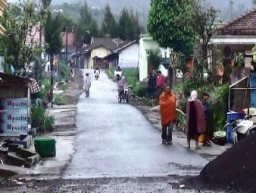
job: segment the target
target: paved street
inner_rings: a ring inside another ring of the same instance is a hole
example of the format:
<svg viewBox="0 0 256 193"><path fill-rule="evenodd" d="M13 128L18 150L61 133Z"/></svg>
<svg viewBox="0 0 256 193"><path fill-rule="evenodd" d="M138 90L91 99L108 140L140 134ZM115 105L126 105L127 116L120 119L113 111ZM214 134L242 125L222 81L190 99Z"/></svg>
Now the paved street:
<svg viewBox="0 0 256 193"><path fill-rule="evenodd" d="M64 178L80 178L134 176L147 176L184 175L191 175L198 174L207 161L195 153L176 144L169 146L162 145L159 130L154 129L141 113L134 107L128 104L121 104L117 102L116 93L116 83L108 79L106 74L102 73L99 80L94 80L92 71L89 72L93 79L89 98L86 98L84 94L81 95L80 100L77 106L77 133L75 145L75 152L71 162L64 173Z"/></svg>

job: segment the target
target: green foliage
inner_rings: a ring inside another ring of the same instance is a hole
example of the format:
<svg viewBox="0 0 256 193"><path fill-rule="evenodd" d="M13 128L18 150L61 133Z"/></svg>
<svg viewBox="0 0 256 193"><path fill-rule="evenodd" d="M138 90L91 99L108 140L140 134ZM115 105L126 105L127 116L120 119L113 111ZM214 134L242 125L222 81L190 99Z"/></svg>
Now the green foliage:
<svg viewBox="0 0 256 193"><path fill-rule="evenodd" d="M234 66L241 67L243 66L245 62L245 58L244 53L240 52L234 52L233 55Z"/></svg>
<svg viewBox="0 0 256 193"><path fill-rule="evenodd" d="M44 107L42 106L33 105L31 109L32 129L33 128L39 127L39 132L52 131L53 131L54 118L53 116L49 116L44 112L46 112Z"/></svg>
<svg viewBox="0 0 256 193"><path fill-rule="evenodd" d="M92 33L94 37L98 37L99 33L99 31L98 26L96 21L92 16L91 12L86 2L84 2L84 4L80 9L80 18L78 21L76 38L77 42L81 43L80 44L80 48L85 42L85 44L89 44L91 40L92 35L91 35Z"/></svg>
<svg viewBox="0 0 256 193"><path fill-rule="evenodd" d="M134 89L133 90L136 96L140 97L144 97L146 93L146 88L144 88L141 84L137 83L139 84L136 84Z"/></svg>
<svg viewBox="0 0 256 193"><path fill-rule="evenodd" d="M148 65L153 67L153 69L158 69L161 61L161 57L160 57L158 52L155 52L151 50L148 57L147 56L148 64Z"/></svg>
<svg viewBox="0 0 256 193"><path fill-rule="evenodd" d="M118 25L119 37L123 40L133 40L138 39L139 35L143 30L143 29L139 24L138 14L134 14L131 10L130 14L125 8L121 11L121 15L119 19Z"/></svg>
<svg viewBox="0 0 256 193"><path fill-rule="evenodd" d="M185 82L184 84L176 86L174 89L174 91L176 95L180 100L179 101L179 107L184 113L186 110L186 104L192 90L197 90L198 94L198 98L201 99L203 91L209 93L210 97L210 101L212 105L213 109L212 108L213 114L213 119L215 128L213 129L217 130L221 129L225 123L226 119L226 114L228 110L228 99L229 89L228 85L224 85L220 86L217 87L212 84L205 85L200 87L194 83L190 82Z"/></svg>
<svg viewBox="0 0 256 193"><path fill-rule="evenodd" d="M67 65L63 62L60 62L58 75L57 77L57 81L65 80L69 80L69 69Z"/></svg>
<svg viewBox="0 0 256 193"><path fill-rule="evenodd" d="M41 49L39 46L32 42L35 35L35 32L32 30L39 31L38 21L39 23L38 16L38 12L33 8L38 6L34 3L32 3L27 1L23 1L16 5L10 5L4 10L3 15L0 19L0 23L5 29L5 35L0 34L1 47L0 49L4 56L5 60L4 68L6 72L11 72L11 63L14 69L14 73L21 75L27 72L26 65L32 62L36 57L39 53ZM26 43L27 39L27 35L32 36L30 44Z"/></svg>
<svg viewBox="0 0 256 193"><path fill-rule="evenodd" d="M190 55L193 51L196 35L195 31L191 22L191 17L192 9L191 4L192 4L190 0L174 0L170 1L164 0L151 0L151 7L149 12L148 21L147 28L148 26L148 32L152 35L153 39L159 43L161 47L170 47L174 49L174 51L183 53L186 55Z"/></svg>
<svg viewBox="0 0 256 193"><path fill-rule="evenodd" d="M214 129L218 130L222 128L225 123L226 119L226 115L228 110L228 102L229 86L227 85L222 85L224 86L216 87L216 88L212 94L213 102L213 106L214 120L216 128Z"/></svg>
<svg viewBox="0 0 256 193"><path fill-rule="evenodd" d="M54 125L55 120L53 116L47 116L49 115L45 116L44 123L44 127L45 131L47 131L52 132L54 129L53 125Z"/></svg>
<svg viewBox="0 0 256 193"><path fill-rule="evenodd" d="M47 17L44 27L44 31L46 46L46 51L51 57L52 59L53 55L57 54L61 51L62 45L62 40L60 35L62 31L63 27L62 19L61 15L57 15L56 17L53 17L51 13L49 11Z"/></svg>
<svg viewBox="0 0 256 193"><path fill-rule="evenodd" d="M42 106L33 105L31 109L31 118L32 128L38 127L42 127L44 122L44 118L45 110Z"/></svg>
<svg viewBox="0 0 256 193"><path fill-rule="evenodd" d="M70 100L68 97L61 95L56 95L55 97L54 95L53 103L57 105L62 105L69 104Z"/></svg>
<svg viewBox="0 0 256 193"><path fill-rule="evenodd" d="M109 36L113 38L118 37L117 24L115 19L110 9L109 5L108 4L105 8L104 17L101 28L102 34L103 32L106 36L108 34Z"/></svg>

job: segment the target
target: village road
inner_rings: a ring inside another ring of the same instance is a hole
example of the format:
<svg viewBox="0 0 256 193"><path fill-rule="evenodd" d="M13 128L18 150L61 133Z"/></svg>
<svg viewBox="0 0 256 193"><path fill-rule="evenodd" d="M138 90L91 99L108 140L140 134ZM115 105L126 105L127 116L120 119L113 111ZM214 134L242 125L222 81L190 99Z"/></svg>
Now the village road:
<svg viewBox="0 0 256 193"><path fill-rule="evenodd" d="M92 79L92 85L90 91L90 97L86 99L85 94L82 94L77 106L77 129L75 149L75 153L65 172L63 177L67 179L112 177L153 176L182 175L194 175L198 173L208 161L204 159L197 154L174 143L172 146L161 145L161 141L160 132L152 127L150 123L145 118L141 112L131 105L123 103L118 103L117 98L117 87L116 83L109 79L103 71L98 81L94 79L92 70L88 70Z"/></svg>
<svg viewBox="0 0 256 193"><path fill-rule="evenodd" d="M78 103L76 120L77 128L75 146L75 152L71 161L64 172L62 178L52 179L24 181L14 186L12 184L1 189L1 193L8 193L12 192L23 193L32 193L36 192L41 193L61 193L65 192L80 193L85 192L92 193L148 193L152 192L165 193L194 193L199 192L210 193L223 191L204 190L185 185L183 180L187 176L197 175L208 161L198 154L179 145L174 141L174 145L168 146L161 144L161 133L150 124L141 112L131 105L123 103L119 104L116 97L117 91L117 85L111 80L109 80L106 74L102 72L99 80L94 80L93 75L93 71L89 71L92 77L92 84L90 97L86 99L85 94L82 94Z"/></svg>

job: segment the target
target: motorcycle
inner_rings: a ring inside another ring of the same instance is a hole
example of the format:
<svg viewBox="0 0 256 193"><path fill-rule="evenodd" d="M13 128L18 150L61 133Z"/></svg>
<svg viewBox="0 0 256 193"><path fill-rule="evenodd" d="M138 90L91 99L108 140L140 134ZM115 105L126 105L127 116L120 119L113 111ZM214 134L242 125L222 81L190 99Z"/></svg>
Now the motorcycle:
<svg viewBox="0 0 256 193"><path fill-rule="evenodd" d="M122 91L118 91L118 102L121 103L123 101L127 103L129 103L129 87L124 87L124 90Z"/></svg>
<svg viewBox="0 0 256 193"><path fill-rule="evenodd" d="M95 79L98 80L99 78L99 71L97 70L94 71Z"/></svg>
<svg viewBox="0 0 256 193"><path fill-rule="evenodd" d="M232 125L233 127L232 133L231 134L233 138L233 144L235 144L239 142L241 140L245 138L253 133L256 133L256 123L253 122L252 117L256 116L256 115L247 115L243 118L245 119L240 119L232 120L228 121L228 124Z"/></svg>

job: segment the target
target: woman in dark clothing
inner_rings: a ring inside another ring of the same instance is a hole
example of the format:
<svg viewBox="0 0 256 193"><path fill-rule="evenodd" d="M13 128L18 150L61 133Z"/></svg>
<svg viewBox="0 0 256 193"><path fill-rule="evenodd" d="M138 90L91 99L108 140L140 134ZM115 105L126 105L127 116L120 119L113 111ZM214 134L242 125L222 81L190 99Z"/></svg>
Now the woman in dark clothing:
<svg viewBox="0 0 256 193"><path fill-rule="evenodd" d="M198 145L198 140L199 134L205 132L205 124L204 111L203 106L201 101L197 99L197 92L192 90L191 95L187 104L186 111L187 118L186 123L186 130L187 138L188 148L190 148L190 142L193 137L195 140L195 149L200 149Z"/></svg>
<svg viewBox="0 0 256 193"><path fill-rule="evenodd" d="M149 72L148 87L149 96L152 100L154 98L156 87L156 77L152 71L150 74Z"/></svg>

